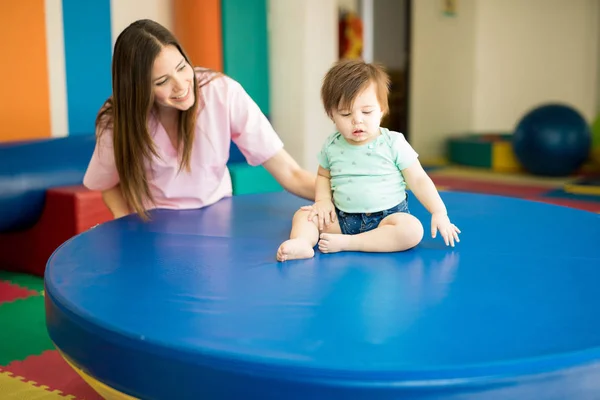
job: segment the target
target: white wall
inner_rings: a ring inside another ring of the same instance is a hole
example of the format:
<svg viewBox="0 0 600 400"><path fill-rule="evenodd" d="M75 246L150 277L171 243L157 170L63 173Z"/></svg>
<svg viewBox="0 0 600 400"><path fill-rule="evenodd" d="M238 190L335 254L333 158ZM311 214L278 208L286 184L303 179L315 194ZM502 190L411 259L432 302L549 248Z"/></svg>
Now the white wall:
<svg viewBox="0 0 600 400"><path fill-rule="evenodd" d="M45 0L45 4L46 41L48 60L49 90L50 94L49 102L50 106L51 134L54 137L62 137L67 136L69 131L68 116L68 109L66 83L66 72L63 23L62 0Z"/></svg>
<svg viewBox="0 0 600 400"><path fill-rule="evenodd" d="M511 131L525 112L541 103L555 101L568 103L577 108L589 121L596 113L598 30L599 2L594 0L479 0L477 4L475 62L474 129L479 131L494 130Z"/></svg>
<svg viewBox="0 0 600 400"><path fill-rule="evenodd" d="M273 126L284 142L288 152L305 168L316 172L318 164L316 158L324 139L334 131L333 123L328 119L323 109L320 98L320 90L322 79L327 71L337 59L338 47L338 0L271 0L269 4L269 30L271 118Z"/></svg>
<svg viewBox="0 0 600 400"><path fill-rule="evenodd" d="M120 32L135 20L149 18L163 25L170 31L173 27L171 6L172 0L145 0L141 1L125 0L111 0L111 13L112 17L111 21L112 39L113 46Z"/></svg>
<svg viewBox="0 0 600 400"><path fill-rule="evenodd" d="M459 132L471 129L474 118L473 96L474 92L476 17L476 0L462 0L458 2L457 17L446 17L442 15L441 1L425 0L414 0L412 6L412 48L410 80L410 108L409 124L411 143L423 160L439 157L444 154L446 138L449 133Z"/></svg>
<svg viewBox="0 0 600 400"><path fill-rule="evenodd" d="M338 6L341 9L347 11L359 12L359 0L337 0Z"/></svg>
<svg viewBox="0 0 600 400"><path fill-rule="evenodd" d="M413 24L410 108L410 141L423 158L434 158L445 155L446 138L456 133L471 131L512 131L524 113L541 103L559 101L573 105L590 123L600 106L598 95L600 91L599 39L600 7L598 0L462 0L458 2L457 18L446 18L441 15L441 1L413 0Z"/></svg>

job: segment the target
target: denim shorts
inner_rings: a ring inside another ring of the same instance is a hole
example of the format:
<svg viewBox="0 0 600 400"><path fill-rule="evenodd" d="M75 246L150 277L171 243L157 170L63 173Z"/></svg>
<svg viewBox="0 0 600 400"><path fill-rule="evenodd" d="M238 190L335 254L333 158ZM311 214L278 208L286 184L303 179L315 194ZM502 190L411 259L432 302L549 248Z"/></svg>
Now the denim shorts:
<svg viewBox="0 0 600 400"><path fill-rule="evenodd" d="M400 212L409 213L408 204L406 199L399 204L389 209L382 211L370 213L347 213L336 208L336 212L342 233L352 235L369 231L377 228L382 220L389 215Z"/></svg>

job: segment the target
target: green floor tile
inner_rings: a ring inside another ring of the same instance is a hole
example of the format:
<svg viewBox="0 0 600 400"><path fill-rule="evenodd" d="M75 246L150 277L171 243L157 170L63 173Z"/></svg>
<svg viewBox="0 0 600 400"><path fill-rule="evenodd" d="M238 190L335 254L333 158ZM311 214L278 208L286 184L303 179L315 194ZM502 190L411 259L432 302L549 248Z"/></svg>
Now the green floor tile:
<svg viewBox="0 0 600 400"><path fill-rule="evenodd" d="M0 280L8 281L16 285L36 291L41 292L44 288L44 283L43 278L36 276L25 274L4 271L0 271Z"/></svg>
<svg viewBox="0 0 600 400"><path fill-rule="evenodd" d="M0 305L0 366L5 366L16 360L21 361L31 355L38 355L46 350L55 349L48 335L46 327L45 318L44 297L41 295L18 300Z"/></svg>

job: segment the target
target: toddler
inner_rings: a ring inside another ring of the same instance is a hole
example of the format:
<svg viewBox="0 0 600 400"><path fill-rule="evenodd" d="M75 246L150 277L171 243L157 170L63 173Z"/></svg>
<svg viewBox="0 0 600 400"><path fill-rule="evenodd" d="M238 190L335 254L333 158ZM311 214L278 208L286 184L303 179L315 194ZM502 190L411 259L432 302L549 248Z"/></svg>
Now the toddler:
<svg viewBox="0 0 600 400"><path fill-rule="evenodd" d="M379 252L392 252L409 250L419 244L423 237L424 231L420 221L409 213L407 187L431 214L431 235L435 238L438 230L446 244L452 246L459 241L458 234L460 230L450 222L445 206L432 181L421 166L417 154L401 133L391 131L379 125L388 111L389 77L380 66L359 60L344 60L335 64L326 74L321 90L322 101L327 114L335 124L337 131L326 139L318 156L319 164L316 190L315 203L296 212L293 218L290 239L282 243L277 252L277 259L281 261L314 257L314 246L318 243L320 252L329 253L344 251Z"/></svg>

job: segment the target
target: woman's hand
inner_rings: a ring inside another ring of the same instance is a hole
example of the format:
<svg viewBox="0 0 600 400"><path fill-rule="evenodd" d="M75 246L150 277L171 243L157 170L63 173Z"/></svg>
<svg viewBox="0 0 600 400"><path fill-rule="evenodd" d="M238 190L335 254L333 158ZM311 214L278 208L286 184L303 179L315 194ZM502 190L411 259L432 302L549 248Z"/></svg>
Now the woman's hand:
<svg viewBox="0 0 600 400"><path fill-rule="evenodd" d="M335 207L331 200L321 200L316 202L311 206L305 206L301 208L304 210L309 210L308 219L310 222L317 216L317 223L320 232L336 220L336 214Z"/></svg>

